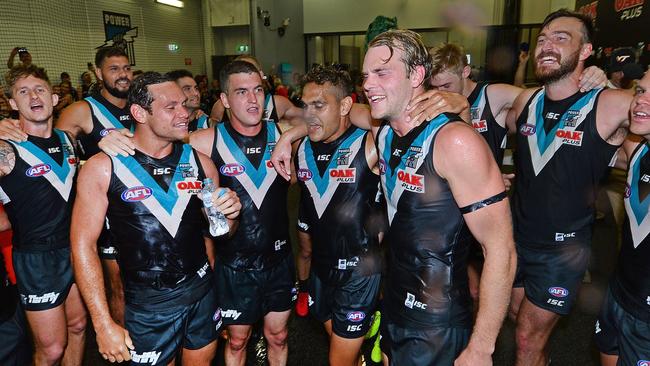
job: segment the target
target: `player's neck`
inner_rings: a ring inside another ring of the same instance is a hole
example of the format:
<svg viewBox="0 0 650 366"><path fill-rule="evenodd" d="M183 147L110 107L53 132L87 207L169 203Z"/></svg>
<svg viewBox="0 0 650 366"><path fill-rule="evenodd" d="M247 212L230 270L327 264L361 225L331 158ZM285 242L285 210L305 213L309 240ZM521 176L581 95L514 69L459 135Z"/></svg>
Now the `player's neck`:
<svg viewBox="0 0 650 366"><path fill-rule="evenodd" d="M164 140L159 137L154 135L152 131L139 130L141 131L136 130L133 138L136 149L149 156L158 159L163 158L171 154L173 150L173 141Z"/></svg>
<svg viewBox="0 0 650 366"><path fill-rule="evenodd" d="M470 97L468 96L473 92L477 85L477 83L473 81L468 78L465 78L463 82L463 86L462 95L466 97Z"/></svg>
<svg viewBox="0 0 650 366"><path fill-rule="evenodd" d="M397 135L401 137L407 134L421 122L415 121L409 118L409 112L406 108L410 100L423 93L424 89L421 85L419 87L413 90L412 94L409 99L404 101L403 106L400 106L401 113L399 115L389 118L389 122L391 127Z"/></svg>
<svg viewBox="0 0 650 366"><path fill-rule="evenodd" d="M53 119L54 118L50 117L47 122L35 122L29 121L20 116L19 119L20 127L22 131L29 135L44 138L49 138L52 134Z"/></svg>
<svg viewBox="0 0 650 366"><path fill-rule="evenodd" d="M248 126L244 124L239 120L235 117L234 113L231 113L231 118L230 123L233 129L240 134L244 136L255 136L261 132L262 126L262 121L252 126Z"/></svg>
<svg viewBox="0 0 650 366"><path fill-rule="evenodd" d="M350 121L349 116L345 116L340 119L339 126L339 128L336 133L331 136L322 142L326 143L330 143L334 141L335 141L347 131L351 125Z"/></svg>
<svg viewBox="0 0 650 366"><path fill-rule="evenodd" d="M198 116L198 109L186 108L189 114L189 121L191 121L195 120Z"/></svg>
<svg viewBox="0 0 650 366"><path fill-rule="evenodd" d="M558 101L569 97L573 95L579 91L579 77L584 69L579 65L573 72L567 75L561 79L551 83L545 84L545 92L547 97L551 100Z"/></svg>
<svg viewBox="0 0 650 366"><path fill-rule="evenodd" d="M104 87L100 92L103 97L112 104L117 107L121 109L125 107L127 103L127 99L118 98L109 93Z"/></svg>

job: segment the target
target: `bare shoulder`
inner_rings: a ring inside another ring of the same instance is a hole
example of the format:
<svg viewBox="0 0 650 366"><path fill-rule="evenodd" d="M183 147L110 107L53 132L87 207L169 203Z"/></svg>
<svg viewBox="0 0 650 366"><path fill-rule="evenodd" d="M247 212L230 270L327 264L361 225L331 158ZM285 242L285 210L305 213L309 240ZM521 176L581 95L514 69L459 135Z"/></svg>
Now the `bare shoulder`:
<svg viewBox="0 0 650 366"><path fill-rule="evenodd" d="M90 107L86 101L82 100L74 103L64 109L56 122L56 127L62 130L65 130L77 137L78 133L82 131L88 134L92 131L92 123Z"/></svg>
<svg viewBox="0 0 650 366"><path fill-rule="evenodd" d="M0 176L4 176L8 174L12 171L15 166L15 151L11 144L4 140L0 140Z"/></svg>
<svg viewBox="0 0 650 366"><path fill-rule="evenodd" d="M436 137L435 144L435 149L446 153L447 154L453 154L457 153L464 154L475 148L482 148L485 143L483 138L473 129L473 127L461 121L457 122L453 122L441 128ZM458 156L446 156L446 159L458 159Z"/></svg>
<svg viewBox="0 0 650 366"><path fill-rule="evenodd" d="M502 83L498 83L496 84L491 84L487 87L486 92L489 101L494 114L498 114L503 109L511 108L517 97L525 90L513 85Z"/></svg>
<svg viewBox="0 0 650 366"><path fill-rule="evenodd" d="M98 184L107 187L110 180L112 165L111 157L101 151L93 156L85 162L79 172L78 183L79 186L91 184Z"/></svg>
<svg viewBox="0 0 650 366"><path fill-rule="evenodd" d="M618 89L606 89L601 92L599 99L599 108L605 108L609 111L611 109L625 111L626 115L629 109L633 96L628 92Z"/></svg>
<svg viewBox="0 0 650 366"><path fill-rule="evenodd" d="M189 141L192 147L198 152L204 155L211 155L211 150L214 142L215 128L217 127L210 127L208 128L202 129L195 131L190 134Z"/></svg>

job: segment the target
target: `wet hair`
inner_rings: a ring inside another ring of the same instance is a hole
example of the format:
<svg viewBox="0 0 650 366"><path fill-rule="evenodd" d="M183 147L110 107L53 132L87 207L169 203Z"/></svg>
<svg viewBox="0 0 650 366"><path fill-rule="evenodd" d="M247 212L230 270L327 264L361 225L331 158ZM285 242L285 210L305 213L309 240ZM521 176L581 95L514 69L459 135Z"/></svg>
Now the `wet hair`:
<svg viewBox="0 0 650 366"><path fill-rule="evenodd" d="M436 47L431 48L430 53L432 61L432 76L434 76L445 71L461 75L463 71L464 67L468 65L466 55L464 50L461 46L451 43L444 43Z"/></svg>
<svg viewBox="0 0 650 366"><path fill-rule="evenodd" d="M177 70L169 71L166 75L170 78L175 81L177 81L180 79L185 77L194 78L191 72L185 69L179 69Z"/></svg>
<svg viewBox="0 0 650 366"><path fill-rule="evenodd" d="M126 57L128 60L128 56L122 48L114 46L108 47L100 47L96 53L95 60L95 65L97 68L101 68L103 64L106 59L112 57Z"/></svg>
<svg viewBox="0 0 650 366"><path fill-rule="evenodd" d="M384 46L388 47L390 51L390 57L384 62L388 62L393 55L395 47L402 51L402 55L401 60L404 64L406 68L407 76L418 66L423 66L425 71L423 82L425 88L429 88L429 81L432 71L432 61L427 49L423 42L421 37L418 33L408 30L390 30L380 34L368 44L368 48Z"/></svg>
<svg viewBox="0 0 650 366"><path fill-rule="evenodd" d="M574 18L581 22L582 26L582 43L591 43L593 39L594 32L595 32L594 28L593 19L588 15L568 10L569 9L560 9L549 14L544 20L542 24L540 29L544 28L551 22L556 19L564 17Z"/></svg>
<svg viewBox="0 0 650 366"><path fill-rule="evenodd" d="M151 85L159 84L171 81L175 81L166 75L161 74L157 72L145 72L133 81L129 90L127 99L128 101L128 105L138 105L152 114L151 105L154 99L148 87Z"/></svg>
<svg viewBox="0 0 650 366"><path fill-rule="evenodd" d="M328 82L336 89L336 99L339 101L352 93L353 89L353 85L349 74L345 71L339 70L332 66L323 66L319 65L314 67L305 75L303 77L301 81L301 88L303 91L306 84L313 83L317 85L323 85Z"/></svg>
<svg viewBox="0 0 650 366"><path fill-rule="evenodd" d="M223 91L227 93L229 85L229 79L230 75L240 73L255 74L259 75L259 71L252 63L245 61L239 60L235 60L225 65L221 70L219 76L220 83Z"/></svg>
<svg viewBox="0 0 650 366"><path fill-rule="evenodd" d="M10 93L13 95L12 89L18 80L31 76L46 81L47 85L51 88L51 84L49 78L45 69L37 66L33 64L27 65L21 64L13 67L5 74L5 80Z"/></svg>

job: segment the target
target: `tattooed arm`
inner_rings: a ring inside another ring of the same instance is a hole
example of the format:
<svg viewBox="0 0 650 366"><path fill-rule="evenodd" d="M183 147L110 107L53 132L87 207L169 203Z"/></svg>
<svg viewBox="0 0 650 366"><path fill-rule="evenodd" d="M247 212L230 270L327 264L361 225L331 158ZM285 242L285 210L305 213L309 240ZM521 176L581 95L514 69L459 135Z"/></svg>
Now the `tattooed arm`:
<svg viewBox="0 0 650 366"><path fill-rule="evenodd" d="M9 174L13 169L15 165L15 152L12 146L8 142L4 141L0 141L0 177L3 177Z"/></svg>

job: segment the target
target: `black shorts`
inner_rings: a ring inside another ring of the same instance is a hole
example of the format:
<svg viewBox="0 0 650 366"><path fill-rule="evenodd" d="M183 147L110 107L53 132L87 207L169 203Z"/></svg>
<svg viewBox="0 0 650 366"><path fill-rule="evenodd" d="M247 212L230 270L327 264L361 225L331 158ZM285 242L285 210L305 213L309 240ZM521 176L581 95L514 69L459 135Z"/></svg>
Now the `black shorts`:
<svg viewBox="0 0 650 366"><path fill-rule="evenodd" d="M51 309L63 304L74 281L73 271L70 259L70 247L40 251L30 251L13 248L13 263L22 305L26 311L38 311Z"/></svg>
<svg viewBox="0 0 650 366"><path fill-rule="evenodd" d="M622 308L612 294L611 290L608 288L601 311L597 319L595 327L595 342L600 352L606 354L619 356L618 365L637 365L650 366L650 323L640 320Z"/></svg>
<svg viewBox="0 0 650 366"><path fill-rule="evenodd" d="M329 270L329 277L324 279L319 276L316 271L311 271L309 293L311 298L310 305L310 312L320 323L332 319L332 330L339 337L352 339L364 336L368 330L376 307L380 287L381 273L364 276L355 274L353 271Z"/></svg>
<svg viewBox="0 0 650 366"><path fill-rule="evenodd" d="M223 325L252 325L270 312L282 312L290 310L292 306L295 276L293 257L289 255L274 267L261 271L242 271L236 270L224 264L217 257L214 270L215 285L218 305L222 310Z"/></svg>
<svg viewBox="0 0 650 366"><path fill-rule="evenodd" d="M472 330L468 328L435 328L427 329L405 328L391 322L387 314L382 314L382 321L380 326L381 342L381 349L388 356L390 365L400 366L404 365L433 366L452 366L455 360L467 345Z"/></svg>
<svg viewBox="0 0 650 366"><path fill-rule="evenodd" d="M540 308L562 315L567 315L574 303L590 259L591 249L590 243L569 243L542 247L517 244L518 264L514 287L524 287L527 299Z"/></svg>
<svg viewBox="0 0 650 366"><path fill-rule="evenodd" d="M124 318L126 326L134 345L134 349L130 351L133 364L142 365L167 365L177 354L183 348L194 350L205 347L217 338L221 320L220 311L217 307L214 289L211 288L201 299L189 305L181 305L173 306L168 309L152 311L139 306L126 305Z"/></svg>
<svg viewBox="0 0 650 366"><path fill-rule="evenodd" d="M2 335L2 341L0 341L0 365L7 366L19 366L31 364L32 357L31 340L24 311L21 307L17 306L12 317L0 323L0 335ZM9 299L2 299L2 301L9 301Z"/></svg>

